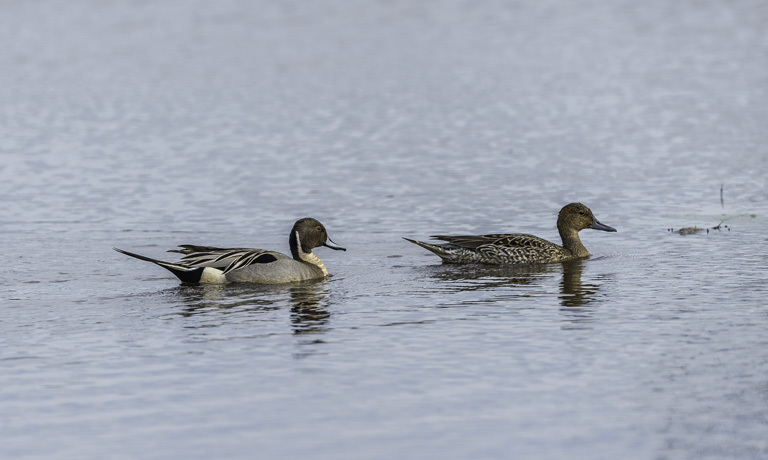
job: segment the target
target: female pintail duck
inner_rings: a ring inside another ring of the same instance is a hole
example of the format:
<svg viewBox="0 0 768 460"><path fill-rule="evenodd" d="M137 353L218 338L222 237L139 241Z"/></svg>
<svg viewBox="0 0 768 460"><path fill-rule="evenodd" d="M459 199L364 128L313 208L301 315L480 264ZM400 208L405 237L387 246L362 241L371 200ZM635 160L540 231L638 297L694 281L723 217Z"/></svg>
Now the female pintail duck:
<svg viewBox="0 0 768 460"><path fill-rule="evenodd" d="M136 258L154 263L169 270L184 283L223 284L233 282L247 282L265 284L287 283L322 278L327 276L328 272L322 260L312 252L315 247L323 246L336 250L347 251L331 241L324 226L318 221L312 218L302 218L295 223L289 236L289 241L292 258L279 252L260 249L238 248L223 248L189 245L181 245L181 249L167 251L184 254L181 261L177 263L165 262L115 248L119 252Z"/></svg>
<svg viewBox="0 0 768 460"><path fill-rule="evenodd" d="M589 257L589 253L580 240L578 233L581 229L589 228L616 233L615 229L599 222L588 207L580 203L571 203L561 209L558 216L557 226L563 245L559 245L529 234L501 234L454 236L435 235L430 238L448 242L443 244L432 244L405 238L406 240L425 248L441 257L444 263L465 263L510 264L559 262Z"/></svg>

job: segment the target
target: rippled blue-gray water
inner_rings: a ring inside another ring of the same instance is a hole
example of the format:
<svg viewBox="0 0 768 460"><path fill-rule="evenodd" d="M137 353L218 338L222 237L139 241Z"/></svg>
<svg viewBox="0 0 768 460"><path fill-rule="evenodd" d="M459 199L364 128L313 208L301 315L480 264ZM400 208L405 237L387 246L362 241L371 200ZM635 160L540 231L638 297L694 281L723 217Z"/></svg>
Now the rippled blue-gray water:
<svg viewBox="0 0 768 460"><path fill-rule="evenodd" d="M0 457L18 459L208 459L212 458L315 459L768 459L768 61L768 9L764 1L384 1L52 1L6 2L0 8L0 263ZM284 286L183 286L164 269L112 252L113 246L160 258L174 258L165 251L183 243L288 250L287 235L295 219L317 217L347 253L317 249L332 275L328 280ZM565 264L493 267L441 265L437 257L401 239L443 234L526 232L559 242L554 220L561 206L581 200L618 233L581 232L592 258ZM684 236L672 231L687 227L704 229Z"/></svg>

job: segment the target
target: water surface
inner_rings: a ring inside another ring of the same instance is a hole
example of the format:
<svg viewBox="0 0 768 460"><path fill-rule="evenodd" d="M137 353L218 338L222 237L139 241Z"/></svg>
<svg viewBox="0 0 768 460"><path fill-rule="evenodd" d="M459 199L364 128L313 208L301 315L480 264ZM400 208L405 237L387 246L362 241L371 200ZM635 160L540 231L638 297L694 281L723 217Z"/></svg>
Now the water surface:
<svg viewBox="0 0 768 460"><path fill-rule="evenodd" d="M460 2L212 2L62 2L7 3L0 18L0 177L2 253L0 341L0 456L11 458L288 458L367 459L388 458L756 459L768 457L768 324L767 165L767 10L762 2ZM346 253L317 249L333 276L324 281L287 286L181 286L167 271L112 252L113 245L158 258L179 243L287 250L287 234L295 220L306 215L319 218ZM446 233L526 232L557 241L556 212L570 201L582 201L618 233L581 232L590 260L534 267L450 266L400 238ZM687 237L668 230L691 226L710 229Z"/></svg>

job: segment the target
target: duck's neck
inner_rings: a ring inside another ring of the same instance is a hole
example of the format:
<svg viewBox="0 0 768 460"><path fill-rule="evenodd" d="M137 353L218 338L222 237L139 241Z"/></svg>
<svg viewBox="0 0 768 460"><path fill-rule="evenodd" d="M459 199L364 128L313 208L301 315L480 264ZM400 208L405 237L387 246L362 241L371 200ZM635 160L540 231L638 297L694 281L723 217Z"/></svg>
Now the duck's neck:
<svg viewBox="0 0 768 460"><path fill-rule="evenodd" d="M298 231L295 231L289 239L289 243L292 256L295 260L305 262L316 266L322 271L325 276L327 276L328 272L322 260L311 251L309 252L305 252L302 247Z"/></svg>
<svg viewBox="0 0 768 460"><path fill-rule="evenodd" d="M576 258L584 258L589 256L590 254L586 248L582 243L577 230L569 230L559 229L560 234L564 248Z"/></svg>

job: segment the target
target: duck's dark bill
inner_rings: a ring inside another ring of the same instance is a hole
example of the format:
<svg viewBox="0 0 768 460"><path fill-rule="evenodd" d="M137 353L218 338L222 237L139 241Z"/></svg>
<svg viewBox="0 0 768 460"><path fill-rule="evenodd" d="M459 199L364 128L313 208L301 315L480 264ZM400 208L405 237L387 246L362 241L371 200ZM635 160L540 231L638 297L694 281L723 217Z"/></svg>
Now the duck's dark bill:
<svg viewBox="0 0 768 460"><path fill-rule="evenodd" d="M595 219L592 224L589 228L605 231L610 232L617 232L617 230L616 229L601 223L597 220Z"/></svg>
<svg viewBox="0 0 768 460"><path fill-rule="evenodd" d="M324 246L335 250L339 250L346 251L346 248L344 248L336 244L329 238L328 239L323 245Z"/></svg>

